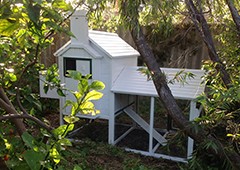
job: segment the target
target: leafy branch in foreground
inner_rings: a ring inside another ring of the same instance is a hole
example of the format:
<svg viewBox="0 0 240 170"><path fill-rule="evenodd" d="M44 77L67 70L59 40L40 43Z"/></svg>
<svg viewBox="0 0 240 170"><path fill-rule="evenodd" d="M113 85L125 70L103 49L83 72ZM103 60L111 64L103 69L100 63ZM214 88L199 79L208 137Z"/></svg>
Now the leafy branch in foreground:
<svg viewBox="0 0 240 170"><path fill-rule="evenodd" d="M69 106L72 108L70 113L64 117L66 124L60 126L50 131L41 130L43 139L34 137L27 132L23 132L22 138L26 148L21 148L21 154L13 152L15 150L8 152L10 160L6 161L8 167L15 168L21 168L19 167L29 168L33 170L45 169L52 169L63 168L60 163L63 158L60 153L72 145L69 139L66 138L67 134L74 129L74 123L79 120L76 114L90 114L95 115L101 112L95 108L92 102L94 100L98 100L104 95L98 90L102 90L106 87L102 82L98 81L94 81L90 83L88 79L92 76L87 74L84 78L81 73L76 71L68 71L68 76L78 82L78 91L69 90L75 97L75 101L67 100L65 107ZM23 114L21 115L17 114L12 115L7 115L0 117L0 120L7 120L15 118L29 119L35 121L39 121L34 117L29 115ZM6 141L13 147L10 142L12 140L7 140L6 138L2 138ZM9 145L6 145L4 151L9 150ZM43 128L47 129L46 127Z"/></svg>
<svg viewBox="0 0 240 170"><path fill-rule="evenodd" d="M166 78L168 82L166 83L171 84L175 84L173 83L178 82L182 84L183 85L188 83L187 80L194 79L195 75L193 73L189 72L187 72L183 69L179 71L176 74L167 76L163 71L163 73ZM152 77L151 73L152 74L149 70L148 68L142 67L138 69L139 72L144 75L147 76L147 81L152 80L151 75ZM170 79L168 78L173 77Z"/></svg>

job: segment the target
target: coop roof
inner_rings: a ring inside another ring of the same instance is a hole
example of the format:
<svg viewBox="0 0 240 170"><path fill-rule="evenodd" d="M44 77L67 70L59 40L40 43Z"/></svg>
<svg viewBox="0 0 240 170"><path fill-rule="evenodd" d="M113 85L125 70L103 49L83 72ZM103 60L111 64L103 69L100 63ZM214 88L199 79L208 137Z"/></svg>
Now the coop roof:
<svg viewBox="0 0 240 170"><path fill-rule="evenodd" d="M115 57L122 57L135 56L139 56L139 54L137 50L136 50L127 43L122 39L115 33L111 33L99 31L89 31L89 35L90 41L106 54L110 57L114 58Z"/></svg>
<svg viewBox="0 0 240 170"><path fill-rule="evenodd" d="M114 82L111 90L115 93L128 94L144 96L152 96L157 97L158 95L152 80L148 80L146 75L143 75L139 70L138 72L139 67L125 67ZM176 82L172 84L168 84L172 92L173 96L177 99L183 99L190 100L194 99L202 93L204 92L204 86L202 83L202 77L204 73L204 71L200 70L190 69L186 69L185 72L190 72L194 74L196 76L192 79L187 79L187 83L183 84L180 82ZM181 69L166 68L162 68L162 70L165 74L168 80L172 80L176 73L180 71Z"/></svg>
<svg viewBox="0 0 240 170"><path fill-rule="evenodd" d="M78 48L79 49L84 49L95 58L101 58L102 56L98 53L96 48L97 48L111 58L124 57L139 56L139 54L137 50L136 50L127 43L122 39L115 33L111 33L100 31L89 31L89 39L91 43L89 44L84 44L80 43L76 44L72 43L71 40L54 53L55 56L61 56L68 51L74 51L71 53L77 53ZM93 45L90 44L92 43Z"/></svg>

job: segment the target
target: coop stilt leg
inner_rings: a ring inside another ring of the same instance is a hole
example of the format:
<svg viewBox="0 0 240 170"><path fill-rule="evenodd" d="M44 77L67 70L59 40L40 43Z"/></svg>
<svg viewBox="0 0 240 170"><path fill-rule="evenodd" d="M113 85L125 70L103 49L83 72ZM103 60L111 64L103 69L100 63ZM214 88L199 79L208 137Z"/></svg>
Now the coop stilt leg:
<svg viewBox="0 0 240 170"><path fill-rule="evenodd" d="M153 152L153 135L154 121L154 97L151 97L150 112L150 119L149 134L149 153L152 154Z"/></svg>
<svg viewBox="0 0 240 170"><path fill-rule="evenodd" d="M198 109L197 110L196 103L197 102L191 101L190 105L190 109L189 120L191 121L198 117L199 117L200 111L202 110ZM187 157L189 160L192 156L194 142L192 138L189 137L188 140L187 156Z"/></svg>
<svg viewBox="0 0 240 170"><path fill-rule="evenodd" d="M109 120L107 121L109 121L108 124L109 128L108 126L108 143L114 145L115 141L115 115L116 117L115 113L114 104L116 103L113 103L113 104L110 108ZM111 97L114 102L114 100L115 97L113 93L110 97Z"/></svg>
<svg viewBox="0 0 240 170"><path fill-rule="evenodd" d="M61 109L64 109L60 107L64 106L63 101L64 100L60 98L59 102L60 108L59 113L60 111L59 121L60 125L63 125L64 124L63 117L63 110Z"/></svg>
<svg viewBox="0 0 240 170"><path fill-rule="evenodd" d="M109 120L108 135L108 142L109 144L113 144L114 146L115 141L114 143L115 138L114 140L115 136L115 118L114 113L112 117L111 115Z"/></svg>

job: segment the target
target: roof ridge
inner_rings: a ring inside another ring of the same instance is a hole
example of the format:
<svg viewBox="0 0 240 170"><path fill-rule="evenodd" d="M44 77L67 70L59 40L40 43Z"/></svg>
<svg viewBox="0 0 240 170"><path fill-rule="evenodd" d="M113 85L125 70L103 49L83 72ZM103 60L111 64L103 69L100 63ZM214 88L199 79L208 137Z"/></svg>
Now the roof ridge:
<svg viewBox="0 0 240 170"><path fill-rule="evenodd" d="M105 35L118 36L118 35L119 34L110 32L95 30L89 30L89 34L96 34Z"/></svg>

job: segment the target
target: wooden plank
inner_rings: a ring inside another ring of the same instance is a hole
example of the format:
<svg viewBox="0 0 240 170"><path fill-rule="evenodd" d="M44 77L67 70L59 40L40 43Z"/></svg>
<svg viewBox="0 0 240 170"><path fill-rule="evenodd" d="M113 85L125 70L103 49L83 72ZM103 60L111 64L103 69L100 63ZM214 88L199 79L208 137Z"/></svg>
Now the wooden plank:
<svg viewBox="0 0 240 170"><path fill-rule="evenodd" d="M149 133L150 131L149 132L150 127L149 129L149 124L143 119L135 112L131 109L129 108L125 108L124 111L127 115L131 118L139 125L147 132ZM166 145L167 140L154 129L153 130L153 135L154 139L156 139L160 144L165 145Z"/></svg>
<svg viewBox="0 0 240 170"><path fill-rule="evenodd" d="M174 156L165 155L165 154L154 153L150 153L145 151L133 149L127 148L125 148L125 150L131 152L136 153L140 154L139 153L146 156L151 156L157 158L161 158L173 161L187 163L187 159L186 158L182 158Z"/></svg>

